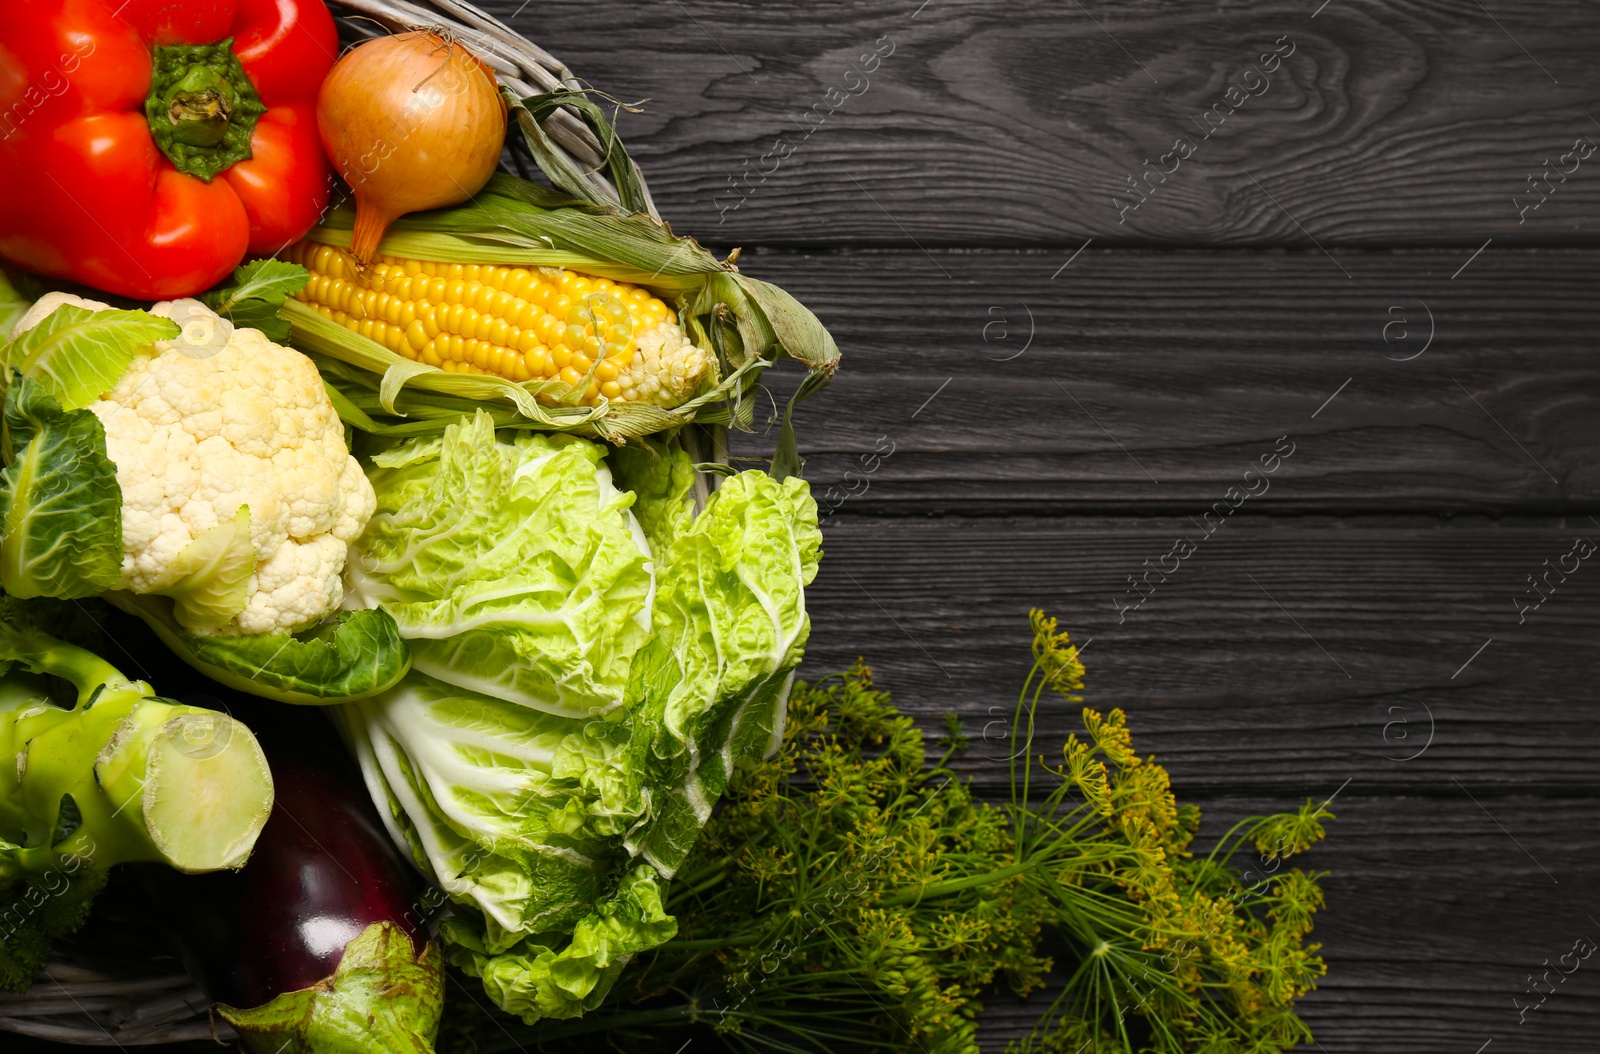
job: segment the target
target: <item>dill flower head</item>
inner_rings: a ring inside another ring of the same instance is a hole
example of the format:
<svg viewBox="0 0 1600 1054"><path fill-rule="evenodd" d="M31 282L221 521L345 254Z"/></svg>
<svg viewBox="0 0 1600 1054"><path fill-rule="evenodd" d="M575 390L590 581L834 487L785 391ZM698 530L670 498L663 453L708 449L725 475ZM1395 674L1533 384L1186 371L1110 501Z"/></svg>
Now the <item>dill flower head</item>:
<svg viewBox="0 0 1600 1054"><path fill-rule="evenodd" d="M1033 636L1032 648L1034 660L1045 679L1047 685L1070 702L1082 702L1082 697L1076 694L1083 689L1084 668L1079 659L1077 648L1069 643L1069 634L1064 631L1058 632L1057 618L1047 617L1041 609L1031 609L1029 615Z"/></svg>

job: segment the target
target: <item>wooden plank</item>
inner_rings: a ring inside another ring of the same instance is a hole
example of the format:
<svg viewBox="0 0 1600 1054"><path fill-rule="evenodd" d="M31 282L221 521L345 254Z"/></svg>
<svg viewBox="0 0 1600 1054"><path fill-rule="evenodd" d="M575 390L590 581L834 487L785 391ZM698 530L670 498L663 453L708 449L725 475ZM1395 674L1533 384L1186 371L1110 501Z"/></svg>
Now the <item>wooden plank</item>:
<svg viewBox="0 0 1600 1054"><path fill-rule="evenodd" d="M1096 242L1328 245L1594 242L1600 206L1600 161L1569 153L1580 140L1600 141L1590 115L1600 98L1590 71L1600 12L1591 5L1535 0L1512 3L1417 0L1275 0L1201 7L1169 0L1020 5L989 0L911 0L891 6L714 0L652 5L616 3L556 5L494 0L484 4L569 63L581 76L625 100L649 99L645 114L625 118L620 129L649 174L659 205L679 228L722 245L1071 245Z"/></svg>
<svg viewBox="0 0 1600 1054"><path fill-rule="evenodd" d="M1088 704L1127 710L1139 750L1157 755L1185 785L1207 793L1251 790L1303 797L1352 779L1365 790L1450 793L1453 779L1477 787L1571 793L1600 791L1600 731L1590 676L1600 632L1600 557L1573 553L1579 535L1600 545L1600 526L1589 520L1261 517L1242 512L1207 534L1187 518L835 518L824 531L825 560L807 599L813 627L804 674L841 670L863 656L901 707L934 725L942 712L955 711L973 742L964 767L990 790L1006 781L1003 761L1016 751L1007 723L1029 663L1026 612L1036 605L1059 617L1086 651ZM1077 707L1047 695L1033 754L1058 755L1062 735L1079 726ZM1528 578L1560 565L1576 569L1548 579L1549 600L1523 613L1534 596ZM1194 551L1184 559L1169 556L1177 539L1193 540Z"/></svg>
<svg viewBox="0 0 1600 1054"><path fill-rule="evenodd" d="M1301 1005L1317 1044L1303 1048L1335 1054L1472 1054L1482 1048L1550 1054L1588 1054L1594 1049L1593 1024L1600 1016L1600 957L1566 960L1577 968L1563 980L1541 981L1547 960L1553 968L1581 937L1600 943L1600 869L1600 807L1592 800L1523 797L1480 799L1488 813L1460 792L1436 797L1366 796L1354 785L1335 801L1326 841L1299 859L1302 867L1332 873L1323 882L1328 902L1312 934L1328 964L1328 977ZM1034 1000L990 999L982 1024L995 1050L1030 1027L1043 1007ZM1219 834L1235 819L1292 805L1283 799L1199 799L1205 819L1202 836ZM1542 990L1557 989L1535 1010L1520 1016L1511 998L1537 1003L1528 993L1530 971Z"/></svg>
<svg viewBox="0 0 1600 1054"><path fill-rule="evenodd" d="M939 252L756 253L744 258L745 271L784 285L820 313L845 353L833 386L799 413L800 437L816 492L845 515L899 512L1142 511L1195 514L1219 500L1286 435L1295 447L1251 507L1290 510L1600 510L1600 429L1595 425L1600 376L1592 335L1599 324L1600 251L1526 250L1484 256L1452 280L1466 253L1438 250L1362 254L1347 280L1320 253L1102 251L1092 247L1054 278L1067 254L1007 251ZM771 449L771 436L753 436L744 450Z"/></svg>

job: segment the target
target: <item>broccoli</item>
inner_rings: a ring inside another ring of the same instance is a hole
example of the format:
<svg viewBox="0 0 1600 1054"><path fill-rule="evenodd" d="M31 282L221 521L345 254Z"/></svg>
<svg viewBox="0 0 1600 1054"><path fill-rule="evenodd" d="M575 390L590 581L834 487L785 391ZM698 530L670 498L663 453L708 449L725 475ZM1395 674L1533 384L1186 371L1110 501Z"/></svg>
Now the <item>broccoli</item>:
<svg viewBox="0 0 1600 1054"><path fill-rule="evenodd" d="M64 866L41 875L30 875L0 892L0 989L17 992L26 990L44 967L52 939L75 931L86 921L95 896L103 889L109 876L107 871L73 867L73 861L66 861ZM0 853L16 847L0 842Z"/></svg>
<svg viewBox="0 0 1600 1054"><path fill-rule="evenodd" d="M0 988L25 989L43 964L51 938L81 926L110 866L123 862L158 861L189 873L242 867L272 808L272 783L263 754L250 731L227 715L156 697L148 684L130 680L94 653L45 633L41 625L78 635L86 629L67 608L0 597Z"/></svg>

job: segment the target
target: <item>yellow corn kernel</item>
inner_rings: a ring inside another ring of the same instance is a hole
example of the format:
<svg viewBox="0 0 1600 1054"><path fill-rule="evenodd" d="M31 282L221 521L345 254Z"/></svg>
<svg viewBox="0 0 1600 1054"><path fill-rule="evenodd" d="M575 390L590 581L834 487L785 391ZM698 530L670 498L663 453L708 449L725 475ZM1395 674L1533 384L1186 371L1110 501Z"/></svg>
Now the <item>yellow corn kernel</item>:
<svg viewBox="0 0 1600 1054"><path fill-rule="evenodd" d="M560 380L577 389L576 401L594 404L602 399L673 406L692 396L713 368L711 354L686 340L673 309L642 287L558 268L432 261L383 256L372 267L360 268L344 250L307 242L292 248L288 257L311 270L311 279L297 296L335 323L403 355L452 372L496 375L520 382Z"/></svg>

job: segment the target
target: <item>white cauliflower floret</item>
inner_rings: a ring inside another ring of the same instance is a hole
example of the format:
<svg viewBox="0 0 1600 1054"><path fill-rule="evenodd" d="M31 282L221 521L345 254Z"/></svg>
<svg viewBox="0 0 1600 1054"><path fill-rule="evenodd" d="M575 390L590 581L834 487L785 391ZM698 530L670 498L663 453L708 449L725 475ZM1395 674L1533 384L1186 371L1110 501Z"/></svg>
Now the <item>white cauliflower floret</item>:
<svg viewBox="0 0 1600 1054"><path fill-rule="evenodd" d="M311 360L252 329L236 329L194 300L158 303L150 313L178 321L184 333L137 358L107 397L88 406L104 425L107 446L123 495L123 566L120 587L139 593L165 591L172 587L171 565L202 532L232 522L242 506L247 508L255 561L243 612L219 628L187 627L198 632L263 634L297 629L338 609L343 598L341 578L349 543L359 536L377 505L373 488L346 447L342 426Z"/></svg>

